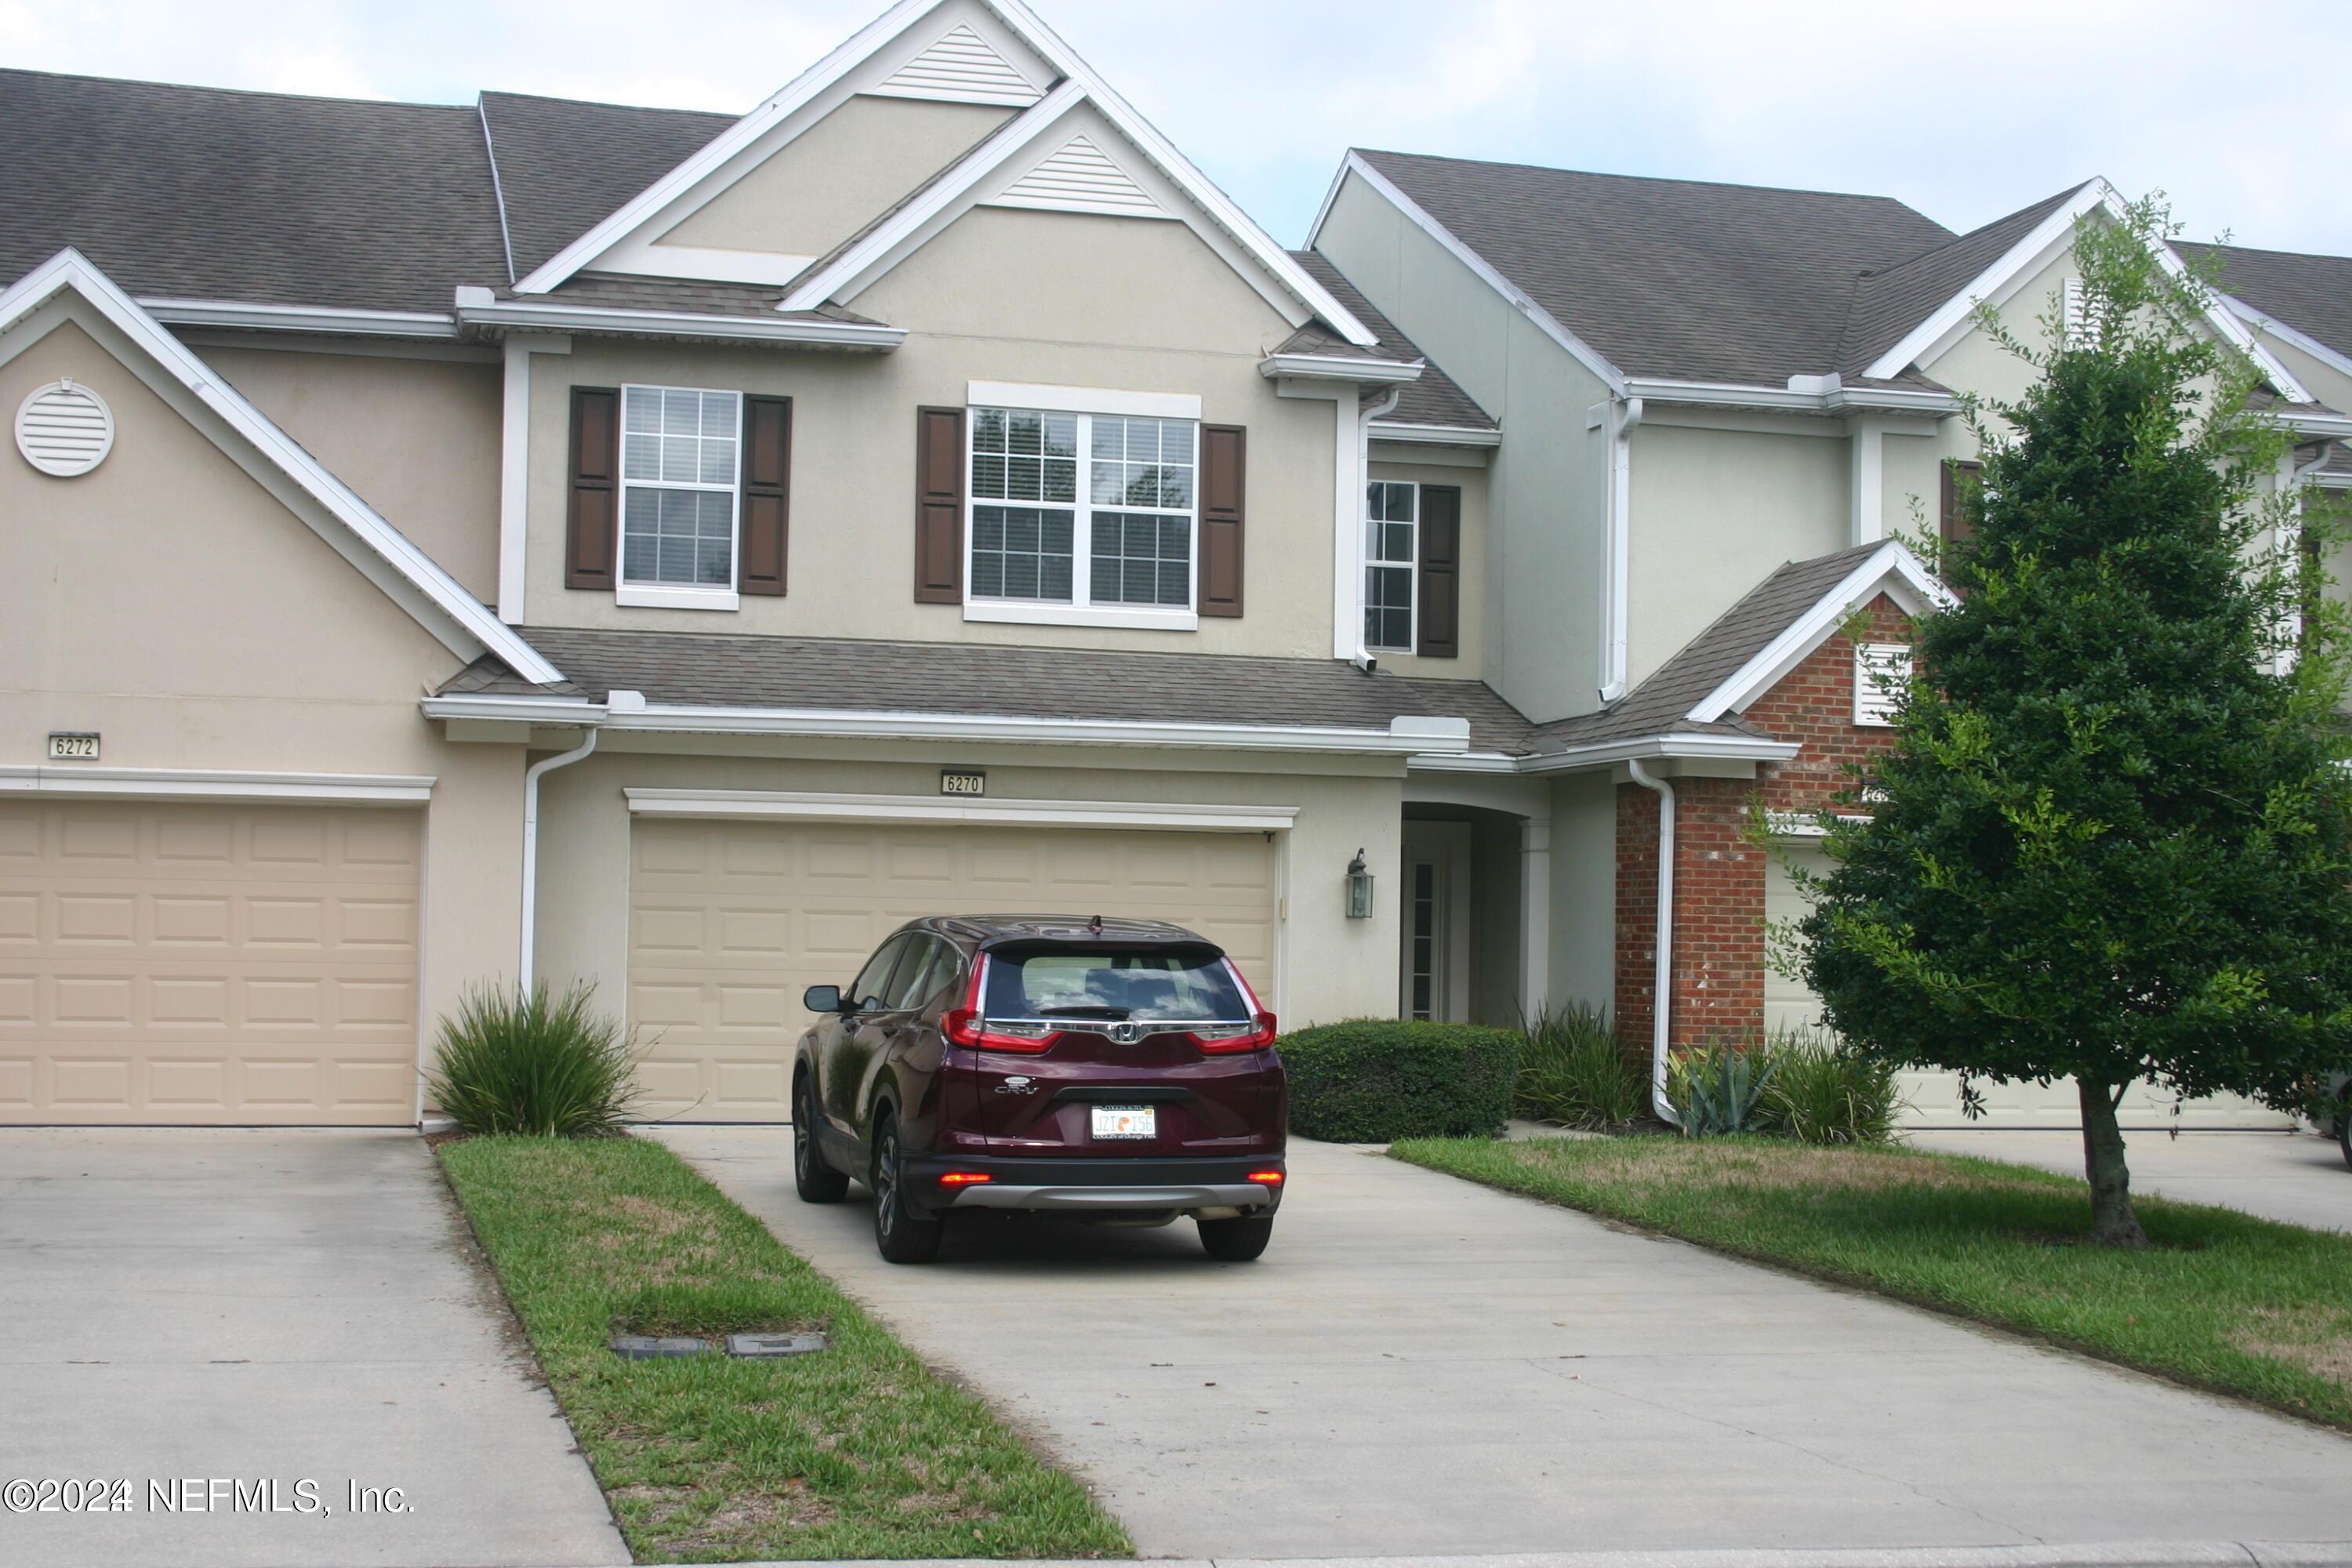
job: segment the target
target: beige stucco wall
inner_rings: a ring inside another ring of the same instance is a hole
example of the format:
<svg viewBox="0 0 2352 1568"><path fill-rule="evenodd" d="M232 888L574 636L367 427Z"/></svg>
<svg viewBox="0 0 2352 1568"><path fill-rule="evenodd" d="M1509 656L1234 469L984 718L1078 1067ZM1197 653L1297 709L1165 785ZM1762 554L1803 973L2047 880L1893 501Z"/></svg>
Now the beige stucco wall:
<svg viewBox="0 0 2352 1568"><path fill-rule="evenodd" d="M756 166L726 190L660 237L660 244L790 255L824 256L1013 115L1008 108L860 95L849 99Z"/></svg>
<svg viewBox="0 0 2352 1568"><path fill-rule="evenodd" d="M1086 748L704 741L702 755L644 749L667 745L661 738L618 736L589 759L543 776L538 946L540 973L551 980L593 978L604 998L625 996L630 826L623 789L654 787L889 794L936 801L942 764L985 767L990 798L1279 805L1299 808L1288 839L1287 918L1281 922L1282 971L1276 1005L1287 1026L1363 1015L1391 1016L1395 1005L1402 770L1395 759L1263 757ZM1348 920L1344 913L1345 868L1359 848L1382 871L1373 920Z"/></svg>
<svg viewBox="0 0 2352 1568"><path fill-rule="evenodd" d="M1835 552L1850 542L1848 440L1750 431L1691 428L1646 422L1633 433L1629 679L1636 686L1780 564Z"/></svg>
<svg viewBox="0 0 2352 1568"><path fill-rule="evenodd" d="M1606 438L1587 427L1587 410L1608 396L1605 385L1454 257L1353 175L1343 182L1318 236L1318 246L1361 291L1501 425L1506 437L1488 470L1489 504L1497 521L1487 541L1485 676L1503 695L1539 721L1591 711L1598 708L1604 600Z"/></svg>
<svg viewBox="0 0 2352 1568"><path fill-rule="evenodd" d="M11 569L0 589L0 763L42 764L50 730L99 731L104 768L422 775L437 779L427 816L422 1016L428 1020L447 1008L467 981L512 973L517 947L521 748L448 746L418 710L418 695L462 663L189 421L212 416L184 392L175 406L116 356L137 353L93 312L76 305L49 308L0 339L0 405L14 409L34 389L65 374L97 392L112 410L118 433L110 456L89 475L66 480L40 475L12 448L0 455L0 518L7 519Z"/></svg>
<svg viewBox="0 0 2352 1568"><path fill-rule="evenodd" d="M1458 487L1462 494L1460 586L1459 595L1460 655L1453 659L1392 653L1380 654L1381 667L1409 678L1481 679L1486 672L1488 570L1487 473L1484 468L1374 460L1368 467L1369 480Z"/></svg>
<svg viewBox="0 0 2352 1568"><path fill-rule="evenodd" d="M239 391L478 597L496 599L502 374L494 351L461 350L467 360L273 351L268 347L227 348L209 344L196 351Z"/></svg>
<svg viewBox="0 0 2352 1568"><path fill-rule="evenodd" d="M1551 782L1549 998L1556 1004L1577 1002L1605 1010L1612 1005L1614 993L1616 791L1613 777L1606 772L1559 776Z"/></svg>
<svg viewBox="0 0 2352 1568"><path fill-rule="evenodd" d="M856 308L911 330L900 350L879 356L575 339L572 354L533 356L529 609L530 624L1328 658L1336 411L1332 401L1281 397L1255 366L1290 328L1188 227L1176 222L982 208L968 214L859 299ZM963 405L972 379L1192 394L1202 396L1204 420L1248 427L1245 615L1203 620L1193 633L966 623L961 607L912 602L915 408L926 405ZM782 394L794 397L789 583L785 598L746 597L736 613L620 607L610 594L565 591L562 580L570 386L626 382Z"/></svg>

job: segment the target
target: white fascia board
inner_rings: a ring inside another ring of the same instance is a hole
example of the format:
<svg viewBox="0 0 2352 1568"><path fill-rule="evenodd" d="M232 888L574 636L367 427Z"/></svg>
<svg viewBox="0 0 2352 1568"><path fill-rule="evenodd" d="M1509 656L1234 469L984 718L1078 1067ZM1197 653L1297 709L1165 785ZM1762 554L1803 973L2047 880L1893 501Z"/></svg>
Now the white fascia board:
<svg viewBox="0 0 2352 1568"><path fill-rule="evenodd" d="M2116 223L2127 220L2127 204L2104 178L2094 178L1967 286L1864 370L1864 375L1879 380L1897 375L1909 364L1932 360L1964 334L1979 302L1997 301L2069 244L2078 220L2095 210L2104 210ZM2221 297L2210 296L2204 315L2218 335L2253 361L2284 400L2300 404L2316 401L2283 363L2264 348ZM2188 277L2188 267L2170 245L2158 242L2155 252L2159 265L2175 279Z"/></svg>
<svg viewBox="0 0 2352 1568"><path fill-rule="evenodd" d="M2342 374L2352 377L2352 358L2289 324L2233 296L2222 296L2222 303L2233 313L2256 331L2279 338Z"/></svg>
<svg viewBox="0 0 2352 1568"><path fill-rule="evenodd" d="M562 673L502 622L489 609L237 392L79 252L68 247L0 293L0 331L61 293L69 290L87 301L168 375L175 380L365 547L447 617L446 626L420 616L420 622L454 653L469 659L489 650L524 679L540 684L562 679Z"/></svg>
<svg viewBox="0 0 2352 1568"><path fill-rule="evenodd" d="M1514 774L1521 771L1520 764L1528 759L1495 752L1465 752L1461 753L1418 753L1408 761L1408 772L1429 772Z"/></svg>
<svg viewBox="0 0 2352 1568"><path fill-rule="evenodd" d="M158 321L175 326L399 338L455 339L460 334L457 321L447 313L394 311L315 306L289 306L232 301L140 297L136 302Z"/></svg>
<svg viewBox="0 0 2352 1568"><path fill-rule="evenodd" d="M1740 710L1767 691L1832 634L1847 616L1884 591L1908 613L1917 614L1929 607L1948 608L1958 601L1902 542L1888 539L1811 609L1687 712L1687 720L1708 723Z"/></svg>
<svg viewBox="0 0 2352 1568"><path fill-rule="evenodd" d="M804 278L775 308L781 311L812 310L866 279L866 273L885 269L891 253L959 201L967 199L977 183L1032 143L1087 98L1084 84L1066 79L1034 105L1006 123L951 171L819 270Z"/></svg>
<svg viewBox="0 0 2352 1568"><path fill-rule="evenodd" d="M1356 174L1533 324L1566 350L1618 396L1625 396L1626 379L1622 373L1511 282L1482 257L1352 150L1343 164L1340 175ZM1315 234L1309 236L1308 249L1313 247L1323 220L1318 215Z"/></svg>
<svg viewBox="0 0 2352 1568"><path fill-rule="evenodd" d="M428 802L436 779L432 775L380 775L135 768L0 765L0 793L83 798L127 798L258 802L277 801L412 806Z"/></svg>
<svg viewBox="0 0 2352 1568"><path fill-rule="evenodd" d="M2310 437L2337 439L2352 438L2352 417L2340 414L2297 411L2273 415L2281 425L2293 433Z"/></svg>
<svg viewBox="0 0 2352 1568"><path fill-rule="evenodd" d="M1359 359L1347 356L1298 353L1275 353L1259 360L1258 372L1269 380L1284 377L1348 382L1370 384L1401 384L1419 380L1426 362L1402 362Z"/></svg>
<svg viewBox="0 0 2352 1568"><path fill-rule="evenodd" d="M1596 769L1632 760L1666 759L1722 760L1774 763L1790 761L1802 750L1801 743L1732 735L1669 731L1654 735L1594 742L1517 758L1516 772L1533 774Z"/></svg>
<svg viewBox="0 0 2352 1568"><path fill-rule="evenodd" d="M1378 338L1156 129L1107 83L1022 0L980 0L1052 67L1084 85L1095 107L1221 228L1244 247L1286 290L1350 342L1361 347L1375 347Z"/></svg>
<svg viewBox="0 0 2352 1568"><path fill-rule="evenodd" d="M1377 441L1448 447L1493 448L1502 445L1501 430L1480 427L1435 426L1374 420L1369 423L1370 438Z"/></svg>
<svg viewBox="0 0 2352 1568"><path fill-rule="evenodd" d="M1863 411L1913 414L1937 417L1958 414L1959 401L1950 394L1920 390L1833 385L1819 392L1758 384L1708 383L1654 378L1627 378L1627 394L1648 403L1682 406L1737 408L1836 416Z"/></svg>
<svg viewBox="0 0 2352 1568"><path fill-rule="evenodd" d="M825 322L552 304L509 300L487 305L457 306L456 314L466 325L565 333L604 333L665 338L768 342L852 351L887 352L900 346L907 335L905 329L850 322Z"/></svg>
<svg viewBox="0 0 2352 1568"><path fill-rule="evenodd" d="M650 704L640 710L617 711L583 700L450 694L422 700L424 713L435 719L481 719L533 723L543 727L583 726L634 731L1063 744L1101 744L1396 755L1467 749L1466 734L1456 742L1422 731L1327 727L1069 720L963 714L826 710L730 708Z"/></svg>
<svg viewBox="0 0 2352 1568"><path fill-rule="evenodd" d="M926 13L936 8L939 0L901 0L638 195L514 285L517 293L540 294L553 289L626 237L790 115L814 100Z"/></svg>
<svg viewBox="0 0 2352 1568"><path fill-rule="evenodd" d="M628 788L622 791L632 816L713 819L783 819L865 824L921 823L1249 833L1284 831L1293 828L1301 807L1205 804L1037 800L835 793Z"/></svg>

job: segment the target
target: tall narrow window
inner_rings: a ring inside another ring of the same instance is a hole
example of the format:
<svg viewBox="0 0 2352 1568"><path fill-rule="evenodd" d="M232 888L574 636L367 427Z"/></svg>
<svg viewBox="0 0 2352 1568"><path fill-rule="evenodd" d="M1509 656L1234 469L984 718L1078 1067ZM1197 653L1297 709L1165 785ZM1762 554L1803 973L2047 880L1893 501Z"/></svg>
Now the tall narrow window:
<svg viewBox="0 0 2352 1568"><path fill-rule="evenodd" d="M622 467L622 583L730 594L735 588L740 395L732 392L632 385L623 387Z"/></svg>
<svg viewBox="0 0 2352 1568"><path fill-rule="evenodd" d="M1436 1017L1440 900L1439 868L1433 861L1417 860L1411 867L1409 1016L1415 1020L1429 1020Z"/></svg>
<svg viewBox="0 0 2352 1568"><path fill-rule="evenodd" d="M971 410L970 599L1088 608L1190 611L1193 605L1197 427L1192 420L982 407Z"/></svg>
<svg viewBox="0 0 2352 1568"><path fill-rule="evenodd" d="M1366 539L1365 645L1372 650L1409 653L1414 651L1415 589L1418 524L1418 487L1411 483L1374 481L1368 488Z"/></svg>

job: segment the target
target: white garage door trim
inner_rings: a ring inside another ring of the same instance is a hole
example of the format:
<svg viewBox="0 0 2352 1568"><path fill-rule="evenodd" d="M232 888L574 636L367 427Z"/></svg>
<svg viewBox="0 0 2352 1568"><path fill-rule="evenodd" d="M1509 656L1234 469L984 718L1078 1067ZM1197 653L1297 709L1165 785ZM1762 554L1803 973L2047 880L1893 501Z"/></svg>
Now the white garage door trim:
<svg viewBox="0 0 2352 1568"><path fill-rule="evenodd" d="M742 817L816 820L847 824L948 824L1111 828L1181 831L1280 832L1293 828L1301 807L1128 802L956 799L890 795L629 788L623 791L633 816L719 819Z"/></svg>
<svg viewBox="0 0 2352 1568"><path fill-rule="evenodd" d="M235 771L85 767L69 764L65 766L0 765L0 792L56 797L212 801L226 804L280 801L348 805L415 805L428 803L436 776L267 773Z"/></svg>

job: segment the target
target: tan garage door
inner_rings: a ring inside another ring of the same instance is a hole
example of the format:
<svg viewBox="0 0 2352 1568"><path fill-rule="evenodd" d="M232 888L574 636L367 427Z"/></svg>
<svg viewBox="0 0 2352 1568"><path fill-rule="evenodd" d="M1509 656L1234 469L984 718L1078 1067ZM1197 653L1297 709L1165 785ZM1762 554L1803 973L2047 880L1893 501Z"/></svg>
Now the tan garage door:
<svg viewBox="0 0 2352 1568"><path fill-rule="evenodd" d="M827 826L641 818L634 831L629 1013L650 1048L640 1075L652 1113L716 1121L773 1121L786 1117L790 1050L810 1021L799 1000L807 984L846 984L889 931L912 916L964 912L1097 913L1171 920L1225 945L1260 992L1271 998L1275 899L1274 852L1262 835L1002 827Z"/></svg>
<svg viewBox="0 0 2352 1568"><path fill-rule="evenodd" d="M1987 1101L1986 1116L1973 1122L1962 1116L1957 1076L1928 1073L1904 1074L1904 1090L1911 1103L1906 1121L1920 1127L2079 1127L2081 1119L2073 1080L2058 1080L2046 1089L2032 1082L1998 1085L1980 1080L1977 1087ZM2141 1085L2133 1086L2119 1109L2126 1127L2204 1129L2284 1127L2290 1120L2251 1100L2233 1096L2217 1096L2181 1103L2176 1121L2173 1099ZM1818 1021L1820 1009L1814 994L1801 982L1767 971L1766 984L1767 1027L1809 1026ZM1809 907L1777 856L1767 875L1767 917L1776 922L1801 919ZM1820 876L1827 876L1832 863L1819 847L1806 846L1787 849L1794 863Z"/></svg>
<svg viewBox="0 0 2352 1568"><path fill-rule="evenodd" d="M298 806L0 801L0 1123L399 1124L414 1120L419 821L414 811Z"/></svg>

